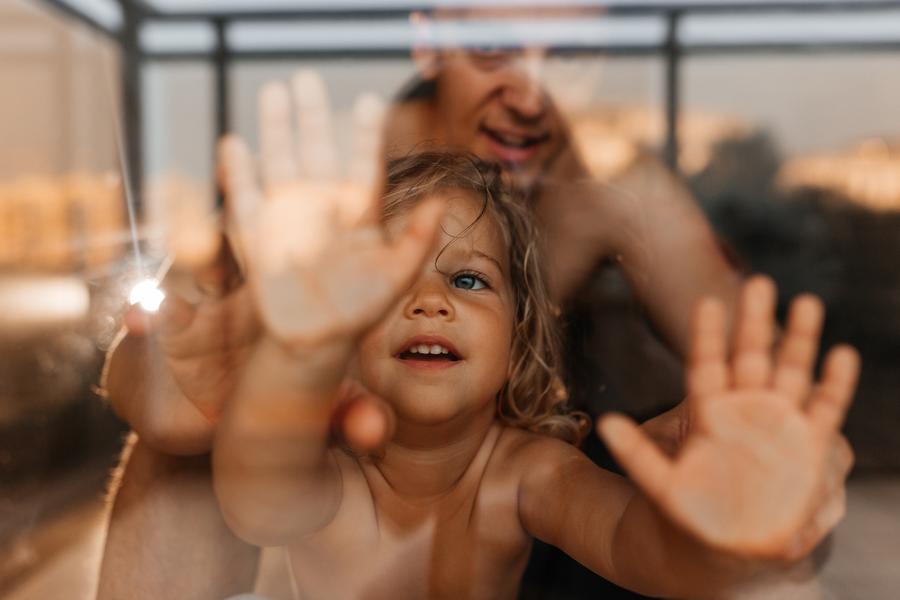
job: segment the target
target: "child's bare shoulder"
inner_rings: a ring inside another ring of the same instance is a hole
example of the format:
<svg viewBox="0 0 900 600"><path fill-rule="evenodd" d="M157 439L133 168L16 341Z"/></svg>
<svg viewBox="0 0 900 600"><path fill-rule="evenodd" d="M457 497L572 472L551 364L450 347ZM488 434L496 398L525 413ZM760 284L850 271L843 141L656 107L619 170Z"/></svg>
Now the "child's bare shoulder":
<svg viewBox="0 0 900 600"><path fill-rule="evenodd" d="M520 479L524 476L539 477L543 474L549 475L569 466L591 465L590 460L576 447L559 439L547 435L531 432L514 427L504 426L497 453L504 470L511 475Z"/></svg>

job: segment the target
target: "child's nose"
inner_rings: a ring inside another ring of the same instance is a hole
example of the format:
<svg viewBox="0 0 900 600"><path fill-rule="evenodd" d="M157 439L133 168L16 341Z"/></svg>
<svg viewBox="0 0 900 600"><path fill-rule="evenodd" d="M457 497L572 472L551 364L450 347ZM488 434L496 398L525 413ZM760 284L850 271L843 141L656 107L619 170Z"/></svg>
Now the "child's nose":
<svg viewBox="0 0 900 600"><path fill-rule="evenodd" d="M454 315L452 305L443 291L433 286L428 286L427 288L416 290L411 297L407 305L405 310L407 317L412 318L419 317L452 319Z"/></svg>

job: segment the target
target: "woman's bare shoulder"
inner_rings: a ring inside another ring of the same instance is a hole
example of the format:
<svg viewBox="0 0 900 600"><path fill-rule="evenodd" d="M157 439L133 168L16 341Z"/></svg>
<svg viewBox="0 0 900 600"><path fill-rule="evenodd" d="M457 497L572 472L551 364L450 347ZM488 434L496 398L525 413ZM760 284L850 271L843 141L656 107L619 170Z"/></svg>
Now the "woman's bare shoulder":
<svg viewBox="0 0 900 600"><path fill-rule="evenodd" d="M432 116L433 110L431 103L426 99L415 99L396 103L391 106L386 117L384 133L385 154L389 157L405 155L414 148L433 143L437 135L434 129Z"/></svg>

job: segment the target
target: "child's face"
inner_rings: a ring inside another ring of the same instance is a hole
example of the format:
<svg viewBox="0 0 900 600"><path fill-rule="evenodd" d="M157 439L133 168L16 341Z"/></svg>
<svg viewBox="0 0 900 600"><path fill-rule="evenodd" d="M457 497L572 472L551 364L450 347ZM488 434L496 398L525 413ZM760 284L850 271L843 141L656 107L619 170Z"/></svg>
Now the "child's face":
<svg viewBox="0 0 900 600"><path fill-rule="evenodd" d="M439 195L449 206L442 223L441 236L410 289L362 341L359 350L359 367L362 384L392 404L400 420L423 425L437 425L460 419L491 406L507 378L514 313L514 302L508 279L508 253L500 231L492 217L486 214L460 238L454 239L475 221L481 210L481 205L464 192L447 192ZM389 227L402 226L404 218L398 218Z"/></svg>

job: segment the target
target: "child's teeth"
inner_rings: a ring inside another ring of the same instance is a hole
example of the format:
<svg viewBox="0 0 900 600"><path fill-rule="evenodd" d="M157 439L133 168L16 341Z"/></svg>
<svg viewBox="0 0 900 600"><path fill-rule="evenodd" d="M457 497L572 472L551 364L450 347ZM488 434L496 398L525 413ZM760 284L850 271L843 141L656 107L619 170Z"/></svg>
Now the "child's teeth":
<svg viewBox="0 0 900 600"><path fill-rule="evenodd" d="M412 353L430 355L449 355L449 349L437 344L432 345L420 344L418 345L414 345L409 348L408 352Z"/></svg>

